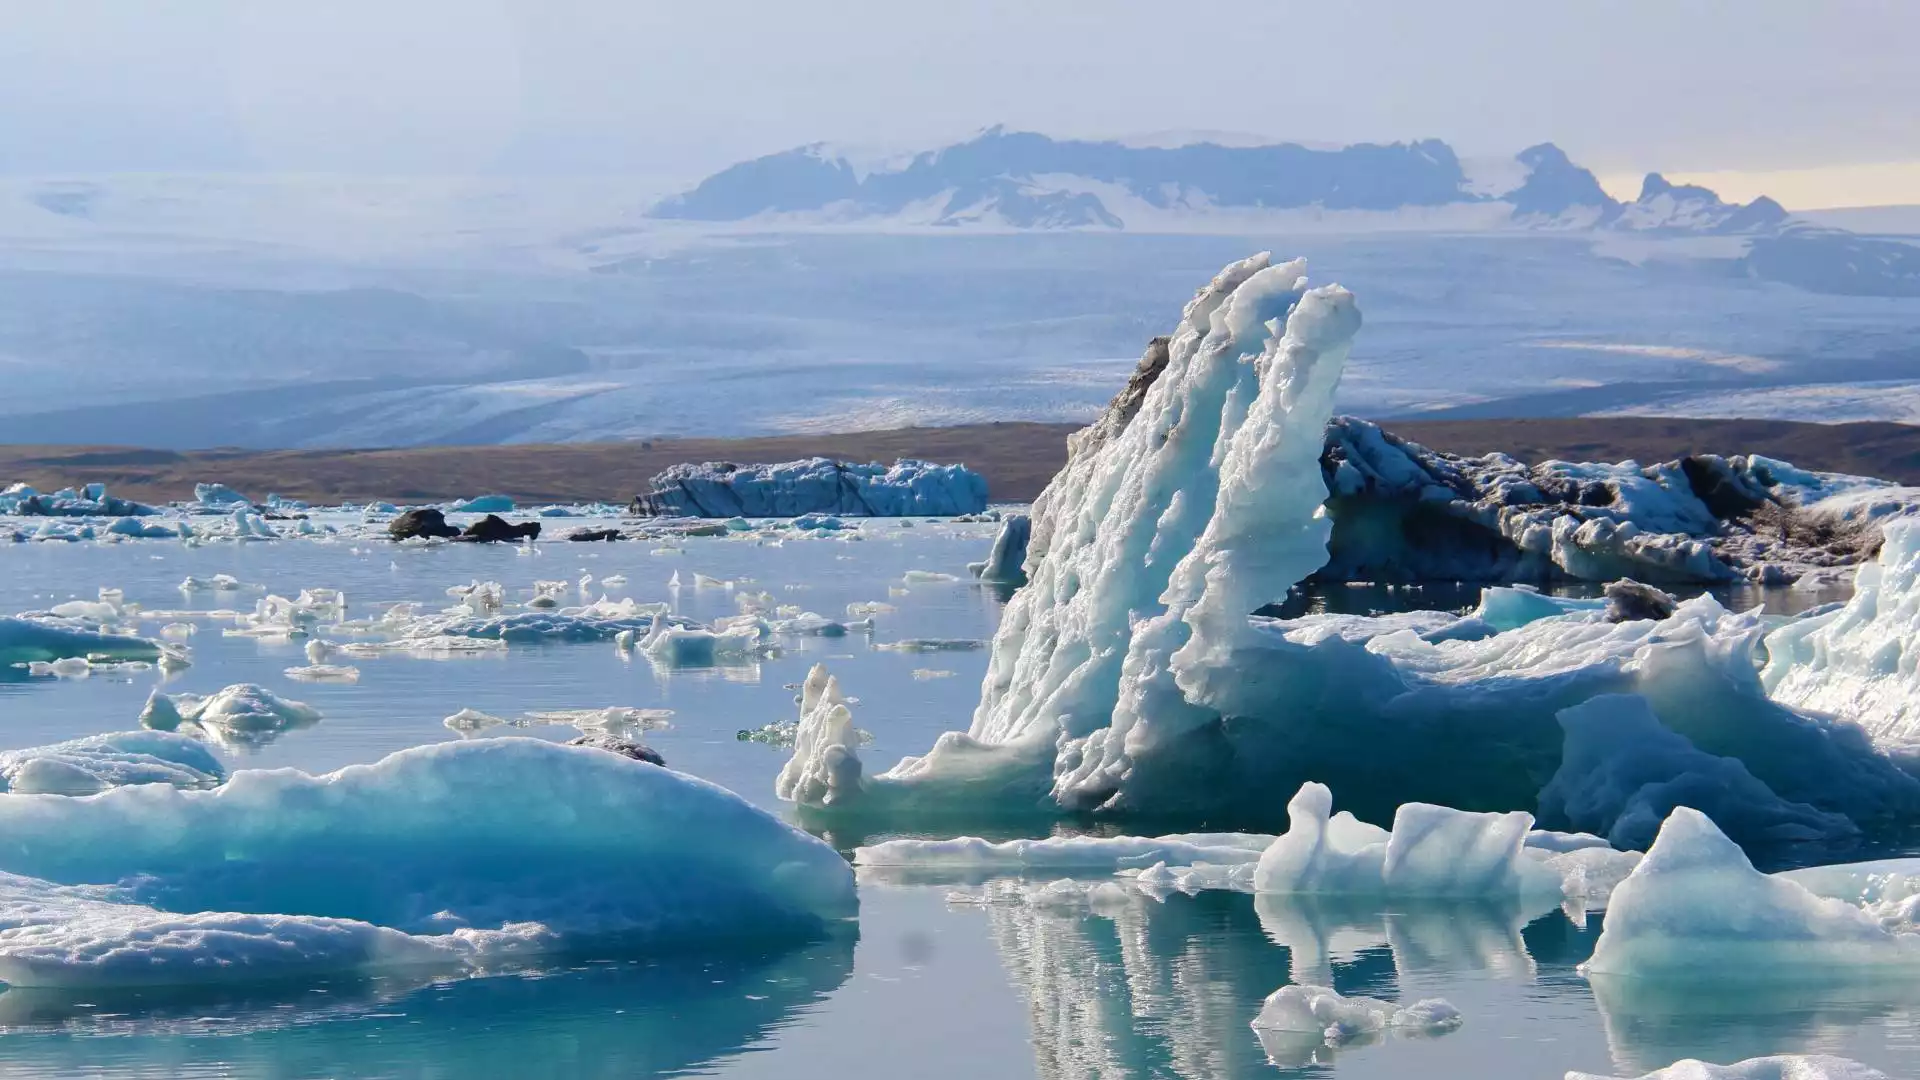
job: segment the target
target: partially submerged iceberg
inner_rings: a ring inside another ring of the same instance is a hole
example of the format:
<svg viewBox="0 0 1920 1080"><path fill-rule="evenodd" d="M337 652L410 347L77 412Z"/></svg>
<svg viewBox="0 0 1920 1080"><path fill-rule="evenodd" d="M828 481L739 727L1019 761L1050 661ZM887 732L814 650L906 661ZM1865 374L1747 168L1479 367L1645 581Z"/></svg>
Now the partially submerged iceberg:
<svg viewBox="0 0 1920 1080"><path fill-rule="evenodd" d="M979 563L969 564L969 569L975 577L984 582L1017 586L1025 583L1027 578L1024 566L1030 541L1032 522L1029 514L1011 513L1005 516L987 558Z"/></svg>
<svg viewBox="0 0 1920 1080"><path fill-rule="evenodd" d="M226 510L252 506L251 500L233 489L221 483L197 483L194 490L195 502L204 508Z"/></svg>
<svg viewBox="0 0 1920 1080"><path fill-rule="evenodd" d="M13 986L85 986L282 977L321 970L420 965L460 966L585 947L668 947L744 938L787 940L818 935L856 911L851 869L831 848L713 784L601 750L526 739L488 739L417 747L320 777L287 770L240 771L214 790L190 791L152 785L111 790L88 799L0 797L0 964L0 979Z"/></svg>
<svg viewBox="0 0 1920 1080"><path fill-rule="evenodd" d="M200 788L214 786L226 780L227 770L203 743L181 735L155 731L131 731L89 736L51 745L0 752L0 792L23 794L90 795L116 787L143 784L165 784L177 787Z"/></svg>
<svg viewBox="0 0 1920 1080"><path fill-rule="evenodd" d="M59 517L100 517L133 518L156 515L162 512L156 507L108 495L104 484L92 483L78 489L68 488L49 494L43 494L24 484L13 484L0 493L0 515Z"/></svg>
<svg viewBox="0 0 1920 1080"><path fill-rule="evenodd" d="M983 512L987 504L986 478L962 465L941 465L915 460L902 460L889 467L878 463L859 464L817 457L777 464L745 465L715 462L675 465L652 478L647 491L635 496L630 511L635 514L713 518L754 517L795 517L811 514L858 516L945 516Z"/></svg>
<svg viewBox="0 0 1920 1080"><path fill-rule="evenodd" d="M1342 416L1331 422L1321 463L1333 527L1328 562L1314 576L1321 581L1605 581L1627 576L1643 581L1709 583L1747 580L1787 585L1810 571L1853 565L1871 554L1880 537L1880 522L1920 508L1920 491L1869 478L1809 472L1763 456L1695 455L1649 466L1548 461L1530 465L1501 452L1471 458L1442 453L1394 436L1368 421Z"/></svg>

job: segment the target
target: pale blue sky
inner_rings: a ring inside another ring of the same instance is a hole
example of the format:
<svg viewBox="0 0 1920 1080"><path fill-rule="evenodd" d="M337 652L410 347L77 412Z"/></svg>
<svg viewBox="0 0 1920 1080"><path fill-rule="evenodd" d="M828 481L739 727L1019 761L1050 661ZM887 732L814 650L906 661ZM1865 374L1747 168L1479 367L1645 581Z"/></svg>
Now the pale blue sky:
<svg viewBox="0 0 1920 1080"><path fill-rule="evenodd" d="M1440 136L1469 154L1508 152L1550 138L1604 174L1801 169L1920 161L1920 4L1907 0L1622 0L1578 3L1555 0L1223 0L1191 5L1130 0L792 3L787 0L303 0L198 0L165 6L137 0L0 0L0 171L614 172L689 178L740 158L814 140L917 148L996 122L1071 136L1204 128L1330 142Z"/></svg>

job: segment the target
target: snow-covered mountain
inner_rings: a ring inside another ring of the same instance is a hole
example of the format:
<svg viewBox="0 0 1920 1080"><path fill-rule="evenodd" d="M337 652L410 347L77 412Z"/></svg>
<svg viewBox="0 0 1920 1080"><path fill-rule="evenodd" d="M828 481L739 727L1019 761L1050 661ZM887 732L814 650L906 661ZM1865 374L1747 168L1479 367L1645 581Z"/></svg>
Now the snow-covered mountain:
<svg viewBox="0 0 1920 1080"><path fill-rule="evenodd" d="M1439 140L1322 148L1289 143L1229 146L1207 140L1178 146L1117 141L1064 140L994 127L971 139L876 168L863 168L825 144L806 146L734 165L652 208L655 218L711 222L735 222L788 215L835 221L956 226L982 224L1014 229L1080 228L1161 231L1170 216L1194 225L1239 212L1311 212L1320 216L1403 214L1434 222L1436 209L1473 207L1492 212L1472 216L1482 226L1503 222L1526 227L1586 227L1650 233L1729 235L1773 232L1790 220L1781 205L1765 197L1747 205L1727 203L1709 190L1649 175L1639 199L1623 204L1607 194L1592 174L1551 143L1530 147L1515 157L1518 184L1505 191L1487 191L1474 182L1451 146Z"/></svg>
<svg viewBox="0 0 1920 1080"><path fill-rule="evenodd" d="M650 208L653 219L770 231L825 228L864 231L1091 231L1180 234L1542 231L1592 235L1603 255L1635 263L1678 263L1717 274L1777 281L1814 291L1851 295L1920 296L1920 249L1902 240L1864 236L1796 218L1770 197L1730 203L1711 190L1649 174L1632 202L1610 197L1593 174L1552 143L1536 144L1479 176L1442 140L1326 147L1280 143L1065 140L995 127L966 141L871 166L821 143L739 163Z"/></svg>

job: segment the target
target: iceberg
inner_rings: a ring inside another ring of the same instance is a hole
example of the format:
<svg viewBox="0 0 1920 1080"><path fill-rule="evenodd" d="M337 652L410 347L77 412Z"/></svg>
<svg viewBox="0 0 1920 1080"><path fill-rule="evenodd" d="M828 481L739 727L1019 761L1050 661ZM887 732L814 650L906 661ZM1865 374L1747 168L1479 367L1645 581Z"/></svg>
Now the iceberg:
<svg viewBox="0 0 1920 1080"><path fill-rule="evenodd" d="M726 940L791 940L818 936L855 913L852 871L834 850L713 784L600 750L512 737L421 746L320 777L287 770L242 770L211 791L153 785L117 788L84 800L47 796L0 799L0 874L0 978L15 987L180 983L425 964L458 968L532 954L587 948L680 948Z"/></svg>
<svg viewBox="0 0 1920 1080"><path fill-rule="evenodd" d="M450 508L452 512L489 514L510 513L516 510L515 501L509 496L496 494L476 497L456 504Z"/></svg>
<svg viewBox="0 0 1920 1080"><path fill-rule="evenodd" d="M818 457L776 464L744 465L715 462L675 465L652 478L647 491L635 496L629 512L637 515L718 518L776 517L797 518L806 515L886 516L948 516L983 512L987 504L986 478L962 465L942 465L906 459L889 466L876 463L859 464ZM814 528L838 528L840 523L825 519ZM809 527L796 520L795 527Z"/></svg>
<svg viewBox="0 0 1920 1080"><path fill-rule="evenodd" d="M0 515L55 517L95 517L134 518L157 515L162 511L152 506L108 495L103 484L94 483L77 490L69 488L50 494L43 494L24 484L15 484L0 492Z"/></svg>
<svg viewBox="0 0 1920 1080"><path fill-rule="evenodd" d="M1321 470L1322 437L1342 364L1360 321L1352 296L1338 287L1306 288L1302 263L1275 265L1263 254L1225 268L1187 307L1158 377L1130 385L1099 421L1072 439L1068 462L1034 505L1025 586L1012 596L989 648L988 668L971 725L885 771L863 769L857 791L843 787L832 813L883 818L961 813L1038 817L1084 812L1166 816L1268 830L1280 824L1272 793L1315 780L1334 785L1362 817L1385 821L1403 801L1490 811L1535 807L1542 785L1560 769L1566 737L1557 714L1600 694L1641 694L1664 726L1705 754L1736 759L1779 798L1845 817L1862 830L1920 810L1920 783L1876 751L1857 726L1790 709L1767 698L1753 658L1770 625L1758 612L1732 613L1708 595L1673 604L1553 603L1512 590L1488 598L1477 620L1252 617L1323 566L1332 529Z"/></svg>
<svg viewBox="0 0 1920 1080"><path fill-rule="evenodd" d="M1673 809L1644 859L1613 892L1602 933L1584 970L1591 978L1613 977L1695 983L1736 977L1746 982L1910 980L1920 974L1920 928L1914 924L1913 906L1903 902L1907 876L1920 871L1920 859L1768 875L1756 871L1741 849L1700 812L1684 806Z"/></svg>
<svg viewBox="0 0 1920 1080"><path fill-rule="evenodd" d="M194 490L195 501L200 507L212 509L231 509L237 507L244 508L252 505L250 499L231 488L219 483L196 483Z"/></svg>
<svg viewBox="0 0 1920 1080"><path fill-rule="evenodd" d="M1024 565L1030 541L1032 521L1028 514L1010 513L1005 516L986 560L969 565L969 570L982 582L1019 586L1027 581Z"/></svg>
<svg viewBox="0 0 1920 1080"><path fill-rule="evenodd" d="M89 736L52 745L0 752L0 792L20 794L91 795L115 787L140 784L159 784L195 788L214 786L226 780L227 770L202 742L168 732L134 731Z"/></svg>
<svg viewBox="0 0 1920 1080"><path fill-rule="evenodd" d="M1616 1078L1581 1072L1568 1072L1564 1080L1893 1080L1888 1074L1850 1059L1821 1055L1782 1055L1750 1059L1724 1066L1688 1059L1636 1078Z"/></svg>
<svg viewBox="0 0 1920 1080"><path fill-rule="evenodd" d="M161 643L143 638L117 634L107 634L51 621L0 616L0 665L22 665L32 662L49 662L72 658L126 661L157 661L166 653Z"/></svg>
<svg viewBox="0 0 1920 1080"><path fill-rule="evenodd" d="M255 747L271 742L287 732L318 724L322 714L304 703L285 699L260 686L237 683L205 697L186 693L169 695L153 690L139 718L144 728L164 732L182 731L219 745Z"/></svg>
<svg viewBox="0 0 1920 1080"><path fill-rule="evenodd" d="M1368 997L1346 997L1324 986L1288 985L1268 996L1251 1026L1262 1030L1319 1035L1332 1045L1389 1032L1435 1035L1457 1030L1462 1021L1458 1010L1442 999L1426 999L1404 1007Z"/></svg>

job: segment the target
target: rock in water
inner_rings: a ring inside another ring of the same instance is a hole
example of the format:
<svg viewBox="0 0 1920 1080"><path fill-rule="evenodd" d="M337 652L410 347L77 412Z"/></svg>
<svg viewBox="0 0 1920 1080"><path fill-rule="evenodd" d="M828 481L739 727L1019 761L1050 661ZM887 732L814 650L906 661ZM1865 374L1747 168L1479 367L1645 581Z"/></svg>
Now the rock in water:
<svg viewBox="0 0 1920 1080"><path fill-rule="evenodd" d="M662 767L666 765L662 756L653 748L620 736L605 733L583 735L569 741L567 745L593 747L621 755L639 761Z"/></svg>
<svg viewBox="0 0 1920 1080"><path fill-rule="evenodd" d="M572 542L609 542L621 539L621 532L617 529L583 529L574 530L565 539Z"/></svg>
<svg viewBox="0 0 1920 1080"><path fill-rule="evenodd" d="M1608 621L1616 623L1643 620L1663 620L1672 616L1677 608L1677 599L1669 593L1629 579L1622 579L1605 585L1604 592L1607 601L1606 616Z"/></svg>
<svg viewBox="0 0 1920 1080"><path fill-rule="evenodd" d="M488 514L480 520L468 526L458 539L475 542L509 542L523 539L538 539L542 526L539 522L510 523L496 515Z"/></svg>
<svg viewBox="0 0 1920 1080"><path fill-rule="evenodd" d="M389 522L388 531L391 538L401 540L418 537L433 538L452 538L460 535L460 531L446 522L442 511L432 508L419 508L406 511Z"/></svg>

